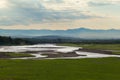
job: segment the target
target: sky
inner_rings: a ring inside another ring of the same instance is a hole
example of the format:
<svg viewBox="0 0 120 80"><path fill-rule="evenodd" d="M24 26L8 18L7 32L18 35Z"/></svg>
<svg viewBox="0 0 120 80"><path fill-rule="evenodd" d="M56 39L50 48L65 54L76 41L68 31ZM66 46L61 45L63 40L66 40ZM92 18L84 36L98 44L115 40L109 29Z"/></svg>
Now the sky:
<svg viewBox="0 0 120 80"><path fill-rule="evenodd" d="M82 28L99 29L120 29L120 0L0 0L0 29L43 29L58 30L62 30L78 28Z"/></svg>

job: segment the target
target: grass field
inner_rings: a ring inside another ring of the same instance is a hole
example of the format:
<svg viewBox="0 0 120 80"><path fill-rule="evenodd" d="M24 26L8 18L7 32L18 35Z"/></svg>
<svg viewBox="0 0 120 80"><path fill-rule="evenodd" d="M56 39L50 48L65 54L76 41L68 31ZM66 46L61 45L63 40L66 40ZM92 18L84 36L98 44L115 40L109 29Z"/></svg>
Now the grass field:
<svg viewBox="0 0 120 80"><path fill-rule="evenodd" d="M0 80L119 80L120 78L120 58L101 58L97 59L87 59L69 60L0 60Z"/></svg>
<svg viewBox="0 0 120 80"><path fill-rule="evenodd" d="M73 46L82 47L87 49L91 49L104 50L109 50L113 52L115 54L120 54L120 44L78 44L80 43L76 44L64 43L66 44L61 44L59 45L69 46Z"/></svg>

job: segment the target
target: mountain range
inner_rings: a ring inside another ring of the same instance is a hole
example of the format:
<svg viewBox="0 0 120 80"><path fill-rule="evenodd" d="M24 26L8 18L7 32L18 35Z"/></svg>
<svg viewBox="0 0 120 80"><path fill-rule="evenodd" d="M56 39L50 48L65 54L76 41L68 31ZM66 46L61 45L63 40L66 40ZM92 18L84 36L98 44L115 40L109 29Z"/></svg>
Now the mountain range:
<svg viewBox="0 0 120 80"><path fill-rule="evenodd" d="M113 29L105 30L98 30L92 29L82 28L78 28L76 29L60 30L16 30L4 29L0 29L0 35L3 36L8 36L20 38L28 38L46 36L50 38L50 37L53 38L53 36L56 37L58 36L67 37L79 38L86 39L120 39L120 30Z"/></svg>

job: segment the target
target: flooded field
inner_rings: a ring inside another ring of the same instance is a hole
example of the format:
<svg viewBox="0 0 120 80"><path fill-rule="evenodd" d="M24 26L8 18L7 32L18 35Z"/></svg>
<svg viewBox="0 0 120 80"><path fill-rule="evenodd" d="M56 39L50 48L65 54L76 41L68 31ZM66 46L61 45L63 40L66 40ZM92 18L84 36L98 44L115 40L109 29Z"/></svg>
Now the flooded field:
<svg viewBox="0 0 120 80"><path fill-rule="evenodd" d="M15 58L11 58L14 59L72 59L87 58L95 58L110 57L120 57L120 55L114 55L106 54L89 52L81 51L82 49L82 47L78 47L62 46L58 46L54 44L36 44L38 45L33 45L17 46L1 46L0 48L0 52L10 52L19 53L23 54L21 53L30 54L36 57L27 57Z"/></svg>

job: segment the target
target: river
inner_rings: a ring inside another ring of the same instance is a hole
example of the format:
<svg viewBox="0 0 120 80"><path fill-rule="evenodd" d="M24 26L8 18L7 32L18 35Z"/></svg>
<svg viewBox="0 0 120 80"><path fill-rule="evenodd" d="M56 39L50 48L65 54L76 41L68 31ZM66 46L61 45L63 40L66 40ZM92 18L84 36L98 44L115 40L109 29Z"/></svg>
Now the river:
<svg viewBox="0 0 120 80"><path fill-rule="evenodd" d="M32 45L16 46L1 46L0 48L0 52L9 52L24 53L33 55L36 57L31 57L15 58L11 58L14 59L73 59L88 58L96 58L111 57L120 57L120 55L116 55L102 54L98 53L86 52L79 51L79 49L82 49L82 47L78 47L64 46L58 46L55 44L35 44L37 45Z"/></svg>

